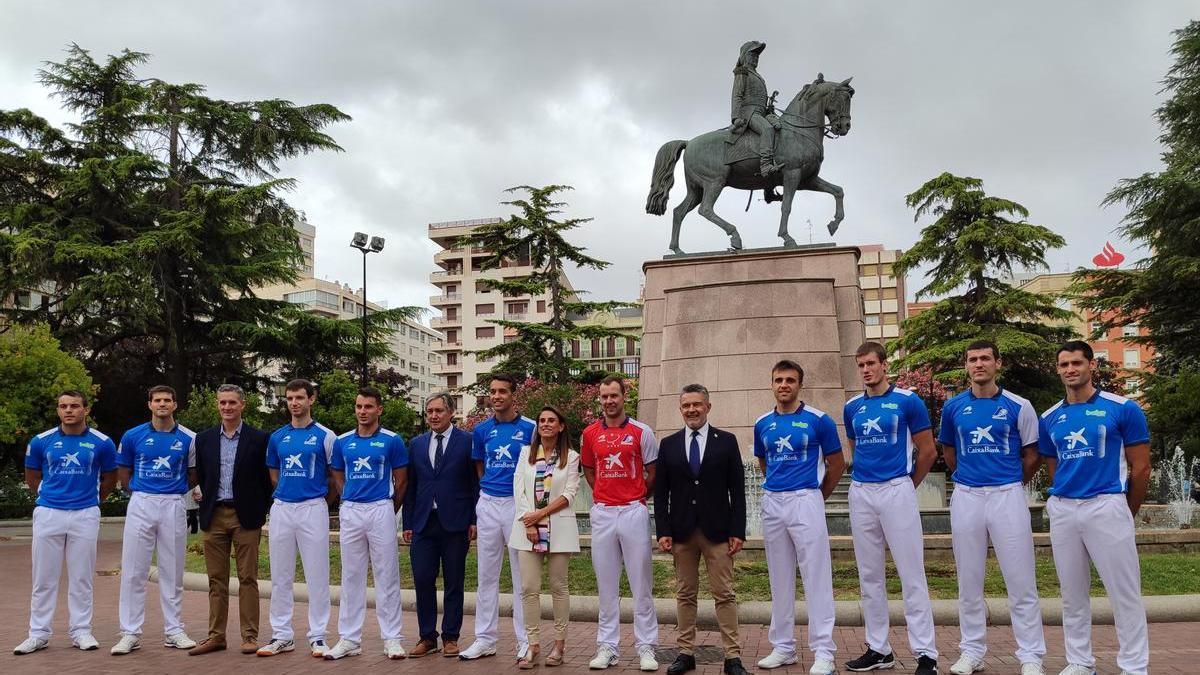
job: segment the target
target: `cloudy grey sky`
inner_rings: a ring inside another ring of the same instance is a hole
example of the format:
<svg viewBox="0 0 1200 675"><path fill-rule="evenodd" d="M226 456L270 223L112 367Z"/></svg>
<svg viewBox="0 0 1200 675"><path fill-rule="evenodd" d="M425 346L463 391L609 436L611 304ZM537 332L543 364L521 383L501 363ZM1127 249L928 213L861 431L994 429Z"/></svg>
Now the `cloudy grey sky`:
<svg viewBox="0 0 1200 675"><path fill-rule="evenodd" d="M847 214L836 243L908 247L919 233L902 197L942 170L984 178L988 191L1026 204L1033 220L1066 236L1068 246L1049 255L1054 271L1086 264L1110 237L1124 211L1098 205L1117 180L1158 167L1157 128L1151 116L1170 57L1171 32L1196 15L1191 2L823 2L458 2L66 2L2 0L4 39L0 41L0 107L28 107L56 121L65 118L34 82L35 70L73 41L101 56L127 47L153 54L145 75L206 84L212 96L334 103L355 119L329 130L347 152L312 155L287 164L284 172L301 180L292 200L318 229L317 275L352 282L359 278L359 254L346 246L355 229L388 237L387 250L370 261L372 296L397 304L427 304L434 246L425 237L428 222L507 215L502 189L519 184L571 183L569 215L596 219L576 236L595 255L614 263L608 271L574 273L573 281L601 298L636 298L643 261L664 254L670 221L643 212L654 154L664 141L690 137L727 124L732 71L739 45L752 38L768 43L759 69L785 102L820 70L830 79L854 76L853 131L828 143L821 176L845 188ZM716 209L740 226L747 247L774 246L779 207L758 201L744 214L745 193L728 191ZM822 242L834 204L827 194L799 193L792 217L793 236ZM689 251L721 249L728 240L695 212L685 219L682 246ZM678 180L671 205L683 196Z"/></svg>

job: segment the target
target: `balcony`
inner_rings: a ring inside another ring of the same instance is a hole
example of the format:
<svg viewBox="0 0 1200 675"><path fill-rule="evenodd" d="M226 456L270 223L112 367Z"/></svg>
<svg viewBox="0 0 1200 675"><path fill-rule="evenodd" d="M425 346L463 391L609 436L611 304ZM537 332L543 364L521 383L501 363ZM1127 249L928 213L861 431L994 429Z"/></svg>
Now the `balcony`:
<svg viewBox="0 0 1200 675"><path fill-rule="evenodd" d="M529 318L529 313L511 313L507 312L503 316L504 320L518 322L527 322Z"/></svg>
<svg viewBox="0 0 1200 675"><path fill-rule="evenodd" d="M461 302L462 298L462 293L447 293L445 294L435 295L431 296L429 301L432 306L436 306L448 304L456 304Z"/></svg>
<svg viewBox="0 0 1200 675"><path fill-rule="evenodd" d="M459 351L463 348L462 341L456 341L454 342L443 342L431 348L431 351L440 352L454 352Z"/></svg>
<svg viewBox="0 0 1200 675"><path fill-rule="evenodd" d="M448 281L461 279L463 275L463 270L458 268L444 271L436 271L430 274L431 283L436 284Z"/></svg>
<svg viewBox="0 0 1200 675"><path fill-rule="evenodd" d="M431 319L430 326L435 329L442 328L461 326L462 322L461 317L450 318L442 317Z"/></svg>
<svg viewBox="0 0 1200 675"><path fill-rule="evenodd" d="M432 367L432 373L435 375L440 375L442 376L462 373L463 369L463 365L461 364L439 364Z"/></svg>
<svg viewBox="0 0 1200 675"><path fill-rule="evenodd" d="M456 265L460 267L465 251L462 247L445 249L434 254L434 263L442 264L453 261Z"/></svg>

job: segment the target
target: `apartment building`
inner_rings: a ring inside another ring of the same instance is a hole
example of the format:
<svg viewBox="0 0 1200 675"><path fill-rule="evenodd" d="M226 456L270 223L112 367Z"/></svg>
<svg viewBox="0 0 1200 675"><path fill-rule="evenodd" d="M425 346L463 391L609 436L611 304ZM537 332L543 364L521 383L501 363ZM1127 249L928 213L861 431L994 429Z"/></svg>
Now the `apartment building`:
<svg viewBox="0 0 1200 675"><path fill-rule="evenodd" d="M906 298L905 279L893 275L893 266L902 251L886 249L881 244L859 245L861 254L858 264L859 282L863 297L864 335L867 340L884 341L900 337L901 325L906 317Z"/></svg>
<svg viewBox="0 0 1200 675"><path fill-rule="evenodd" d="M640 371L640 341L643 330L643 311L641 306L593 312L585 316L571 316L576 325L590 325L616 329L622 332L625 336L586 340L573 340L570 345L571 357L583 361L587 370L621 373L630 378L637 378Z"/></svg>

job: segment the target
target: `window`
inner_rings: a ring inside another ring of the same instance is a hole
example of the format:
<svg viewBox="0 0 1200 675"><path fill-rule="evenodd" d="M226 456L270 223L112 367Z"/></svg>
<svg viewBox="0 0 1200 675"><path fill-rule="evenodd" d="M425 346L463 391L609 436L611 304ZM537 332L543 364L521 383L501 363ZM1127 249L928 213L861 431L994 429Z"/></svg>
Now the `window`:
<svg viewBox="0 0 1200 675"><path fill-rule="evenodd" d="M877 315L868 315L864 316L865 326L878 326L880 323L880 317Z"/></svg>
<svg viewBox="0 0 1200 675"><path fill-rule="evenodd" d="M1103 360L1107 361L1109 359L1109 355L1108 350L1094 350L1094 356L1096 360Z"/></svg>
<svg viewBox="0 0 1200 675"><path fill-rule="evenodd" d="M444 293L447 295L453 294L458 292L458 286L455 284L446 284L444 288Z"/></svg>
<svg viewBox="0 0 1200 675"><path fill-rule="evenodd" d="M893 313L883 314L883 325L896 325L898 322L898 318L897 314Z"/></svg>
<svg viewBox="0 0 1200 675"><path fill-rule="evenodd" d="M475 293L486 293L491 291L491 289L487 282L481 281L476 281L475 286Z"/></svg>
<svg viewBox="0 0 1200 675"><path fill-rule="evenodd" d="M880 290L881 295L882 299L890 299L892 300L897 299L897 289L894 287L887 287Z"/></svg>
<svg viewBox="0 0 1200 675"><path fill-rule="evenodd" d="M546 300L538 300L536 304L536 311L539 313L544 313L546 310Z"/></svg>
<svg viewBox="0 0 1200 675"><path fill-rule="evenodd" d="M448 343L454 343L458 342L458 335L457 330L448 330L446 333L446 339Z"/></svg>
<svg viewBox="0 0 1200 675"><path fill-rule="evenodd" d="M453 320L458 318L458 311L456 307L450 307L445 309L444 308L445 315L446 320Z"/></svg>
<svg viewBox="0 0 1200 675"><path fill-rule="evenodd" d="M893 268L891 263L884 263L879 266L880 271L880 275L885 276L893 276Z"/></svg>
<svg viewBox="0 0 1200 675"><path fill-rule="evenodd" d="M1139 335L1139 325L1136 323L1130 323L1132 324L1127 324L1122 327L1122 337L1135 337Z"/></svg>
<svg viewBox="0 0 1200 675"><path fill-rule="evenodd" d="M520 302L512 302L507 304L506 311L507 314L526 314L528 311L528 302L524 301Z"/></svg>
<svg viewBox="0 0 1200 675"><path fill-rule="evenodd" d="M867 301L875 301L880 299L880 289L867 289L863 291L863 299Z"/></svg>
<svg viewBox="0 0 1200 675"><path fill-rule="evenodd" d="M878 274L878 266L873 264L868 265L859 265L859 276L874 276Z"/></svg>
<svg viewBox="0 0 1200 675"><path fill-rule="evenodd" d="M1124 349L1124 366L1127 368L1138 368L1141 366L1140 353L1140 349Z"/></svg>
<svg viewBox="0 0 1200 675"><path fill-rule="evenodd" d="M475 312L476 316L495 315L495 303L484 303L475 305Z"/></svg>
<svg viewBox="0 0 1200 675"><path fill-rule="evenodd" d="M489 326L487 327L477 327L475 337L478 339L494 338L496 334L494 326Z"/></svg>
<svg viewBox="0 0 1200 675"><path fill-rule="evenodd" d="M580 358L581 348L580 342L577 338L570 341L571 349L571 357L576 359Z"/></svg>
<svg viewBox="0 0 1200 675"><path fill-rule="evenodd" d="M1101 322L1097 321L1090 321L1089 328L1092 334L1096 334L1100 332L1101 328Z"/></svg>
<svg viewBox="0 0 1200 675"><path fill-rule="evenodd" d="M1125 383L1125 390L1128 395L1136 395L1140 393L1140 378L1128 378Z"/></svg>
<svg viewBox="0 0 1200 675"><path fill-rule="evenodd" d="M632 337L626 337L626 355L632 355L636 354L636 345L637 341Z"/></svg>
<svg viewBox="0 0 1200 675"><path fill-rule="evenodd" d="M447 375L447 388L456 388L458 385L458 377L455 375Z"/></svg>
<svg viewBox="0 0 1200 675"><path fill-rule="evenodd" d="M446 365L457 365L458 361L458 353L448 353L446 359Z"/></svg>

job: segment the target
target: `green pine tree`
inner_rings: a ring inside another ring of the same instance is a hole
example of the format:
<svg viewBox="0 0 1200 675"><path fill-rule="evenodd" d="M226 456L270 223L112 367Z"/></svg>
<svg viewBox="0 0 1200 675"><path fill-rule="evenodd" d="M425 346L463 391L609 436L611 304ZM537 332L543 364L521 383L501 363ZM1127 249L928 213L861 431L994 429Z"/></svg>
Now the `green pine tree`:
<svg viewBox="0 0 1200 675"><path fill-rule="evenodd" d="M902 337L889 343L889 349L904 351L896 365L905 369L929 365L940 382L961 387L965 380L963 361L965 347L975 339L988 338L998 343L1004 363L1003 385L1030 399L1037 406L1046 406L1061 395L1053 364L1056 347L1072 334L1069 328L1058 326L1072 315L1055 304L1055 299L1021 290L1006 281L1016 267L1028 269L1045 268L1045 251L1065 245L1062 237L1043 226L1027 222L1028 209L1013 201L985 194L981 179L942 173L905 198L917 221L928 214L936 219L921 230L921 239L898 259L893 269L898 277L923 264L930 264L929 283L918 291L917 298L942 297L933 307L904 322Z"/></svg>
<svg viewBox="0 0 1200 675"><path fill-rule="evenodd" d="M536 187L524 185L506 190L511 193L524 192L528 197L502 202L521 211L504 221L482 225L461 240L461 244L486 250L491 254L482 262L482 269L490 270L515 261L532 266L533 272L525 277L486 281L488 285L506 296L535 296L548 292L550 319L545 324L492 319L494 324L515 332L515 339L476 353L481 359L499 358L499 364L490 372L521 374L560 384L570 382L573 372L581 372L583 363L569 356L570 341L625 336L620 330L598 326L578 326L570 317L631 305L619 302L589 302L578 299L586 292L569 286L564 269L567 264L601 271L611 264L593 257L567 240L566 233L588 222L591 218L557 219L566 203L554 200L556 193L573 189L565 184ZM487 382L485 373L477 384Z"/></svg>

